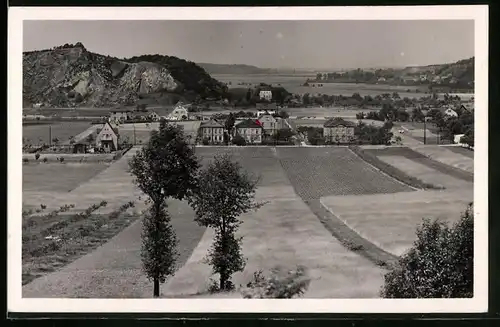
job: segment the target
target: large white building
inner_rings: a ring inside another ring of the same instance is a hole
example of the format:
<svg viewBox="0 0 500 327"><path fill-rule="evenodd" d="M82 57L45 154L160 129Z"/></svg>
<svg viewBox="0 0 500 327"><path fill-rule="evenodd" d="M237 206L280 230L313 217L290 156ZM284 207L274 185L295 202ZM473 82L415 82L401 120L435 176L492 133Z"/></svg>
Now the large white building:
<svg viewBox="0 0 500 327"><path fill-rule="evenodd" d="M268 90L261 90L259 93L259 95L260 99L264 99L270 101L272 100L272 91Z"/></svg>

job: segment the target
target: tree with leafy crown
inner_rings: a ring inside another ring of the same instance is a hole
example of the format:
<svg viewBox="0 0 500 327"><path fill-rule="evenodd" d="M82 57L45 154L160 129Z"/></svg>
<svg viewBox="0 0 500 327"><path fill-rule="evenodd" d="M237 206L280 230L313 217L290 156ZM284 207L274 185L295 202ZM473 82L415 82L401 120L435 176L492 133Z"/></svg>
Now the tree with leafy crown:
<svg viewBox="0 0 500 327"><path fill-rule="evenodd" d="M153 297L159 297L160 291L160 283L164 283L167 277L173 275L175 271L175 263L178 255L176 249L177 240L170 222L166 200L170 198L182 200L196 189L196 175L199 165L193 150L188 144L181 128L162 121L160 125L159 131L152 131L149 142L140 150L136 153L129 163L131 171L135 178L134 183L147 195L150 206L143 219L142 246L141 254L144 272L154 284Z"/></svg>
<svg viewBox="0 0 500 327"><path fill-rule="evenodd" d="M230 291L234 286L231 281L231 277L235 272L242 271L245 266L245 260L242 253L241 246L242 238L235 235L242 222L239 217L243 214L261 207L265 203L258 203L254 201L256 186L258 180L243 170L239 163L232 161L228 155L218 155L198 177L198 188L193 197L190 197L190 202L195 211L195 219L198 224L214 229L215 233L214 241L206 260L212 267L214 273L219 275L219 291Z"/></svg>

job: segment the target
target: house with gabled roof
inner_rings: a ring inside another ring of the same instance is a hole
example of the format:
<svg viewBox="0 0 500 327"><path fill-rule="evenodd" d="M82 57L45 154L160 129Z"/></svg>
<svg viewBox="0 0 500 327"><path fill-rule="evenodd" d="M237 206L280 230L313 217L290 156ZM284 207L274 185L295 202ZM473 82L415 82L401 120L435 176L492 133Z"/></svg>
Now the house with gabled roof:
<svg viewBox="0 0 500 327"><path fill-rule="evenodd" d="M211 144L221 144L224 140L224 126L220 123L214 119L207 121L201 121L199 129L199 134L203 142L207 141Z"/></svg>
<svg viewBox="0 0 500 327"><path fill-rule="evenodd" d="M99 132L96 138L96 143L98 147L103 148L105 152L110 152L118 150L118 140L119 136L117 128L113 128L110 122L106 122L103 127Z"/></svg>
<svg viewBox="0 0 500 327"><path fill-rule="evenodd" d="M235 125L235 130L237 135L239 135L244 138L247 143L261 143L262 141L263 132L264 132L263 128L259 122L252 119L247 119Z"/></svg>
<svg viewBox="0 0 500 327"><path fill-rule="evenodd" d="M326 142L335 143L340 144L340 143L344 144L353 142L355 138L355 134L354 133L356 124L350 121L347 121L339 117L335 117L325 122L323 126L323 135Z"/></svg>

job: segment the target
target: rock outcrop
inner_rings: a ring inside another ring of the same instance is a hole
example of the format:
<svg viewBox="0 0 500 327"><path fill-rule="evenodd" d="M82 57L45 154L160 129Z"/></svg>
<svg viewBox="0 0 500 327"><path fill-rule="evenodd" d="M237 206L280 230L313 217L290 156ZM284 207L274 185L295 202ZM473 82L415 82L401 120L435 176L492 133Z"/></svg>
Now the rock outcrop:
<svg viewBox="0 0 500 327"><path fill-rule="evenodd" d="M90 52L79 42L77 45L67 45L49 50L27 52L23 53L23 103L28 104L40 104L53 107L73 107L77 106L96 107L105 107L119 105L134 105L140 97L161 94L183 95L188 92L202 98L209 96L222 96L226 91L223 84L213 79L202 69L189 71L200 76L189 76L179 69L178 64L174 68L176 72L175 76L166 64L148 61L123 60ZM195 65L174 57L160 56L168 58L174 58L183 65ZM199 85L191 83L193 79L200 81ZM186 87L183 80L187 80L191 87Z"/></svg>

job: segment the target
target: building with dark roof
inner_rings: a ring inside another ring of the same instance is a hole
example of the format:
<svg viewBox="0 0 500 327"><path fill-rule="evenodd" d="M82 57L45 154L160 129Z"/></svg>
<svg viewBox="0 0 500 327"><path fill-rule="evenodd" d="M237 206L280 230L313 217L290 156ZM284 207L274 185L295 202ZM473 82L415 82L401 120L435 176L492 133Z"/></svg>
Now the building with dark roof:
<svg viewBox="0 0 500 327"><path fill-rule="evenodd" d="M235 125L236 134L244 138L247 143L262 143L263 128L258 122L252 119L247 119Z"/></svg>
<svg viewBox="0 0 500 327"><path fill-rule="evenodd" d="M210 144L221 144L224 140L224 126L216 120L212 119L208 121L201 121L199 129L199 134L203 142L207 142Z"/></svg>
<svg viewBox="0 0 500 327"><path fill-rule="evenodd" d="M350 121L347 121L341 118L336 117L328 120L324 123L323 128L323 135L326 142L332 143L343 144L352 143L355 139L355 132L354 134L356 124Z"/></svg>

